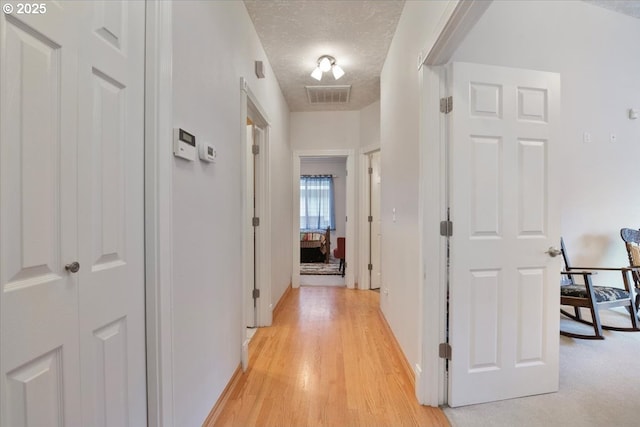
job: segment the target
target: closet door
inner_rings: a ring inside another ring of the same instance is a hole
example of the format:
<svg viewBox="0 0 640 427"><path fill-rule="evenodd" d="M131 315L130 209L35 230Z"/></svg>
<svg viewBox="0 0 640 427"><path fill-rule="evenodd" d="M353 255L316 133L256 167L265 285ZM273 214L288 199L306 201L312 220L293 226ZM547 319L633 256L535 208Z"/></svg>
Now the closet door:
<svg viewBox="0 0 640 427"><path fill-rule="evenodd" d="M84 426L146 426L146 390L144 311L144 223L143 161L144 139L143 127L144 75L144 1L85 1L84 18L80 23L83 37L78 64L78 177L78 201L79 259L82 267L79 273L79 318L83 420Z"/></svg>
<svg viewBox="0 0 640 427"><path fill-rule="evenodd" d="M78 327L79 275L70 271L77 260L77 169L76 110L77 66L76 59L78 10L47 2L44 14L3 13L0 17L0 98L0 301L1 305L0 356L2 371L0 423L4 426L45 426L80 425L80 392Z"/></svg>
<svg viewBox="0 0 640 427"><path fill-rule="evenodd" d="M146 401L144 349L143 202L143 57L144 2L97 1L93 2L46 2L39 13L3 13L0 17L0 361L0 426L121 426L146 425Z"/></svg>

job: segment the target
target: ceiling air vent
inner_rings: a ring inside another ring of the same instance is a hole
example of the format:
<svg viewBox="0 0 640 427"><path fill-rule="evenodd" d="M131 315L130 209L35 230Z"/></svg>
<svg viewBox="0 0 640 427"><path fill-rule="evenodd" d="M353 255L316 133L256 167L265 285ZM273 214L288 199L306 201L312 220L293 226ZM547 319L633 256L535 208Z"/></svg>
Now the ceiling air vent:
<svg viewBox="0 0 640 427"><path fill-rule="evenodd" d="M349 102L351 85L325 85L321 86L305 86L307 93L309 104L345 104Z"/></svg>

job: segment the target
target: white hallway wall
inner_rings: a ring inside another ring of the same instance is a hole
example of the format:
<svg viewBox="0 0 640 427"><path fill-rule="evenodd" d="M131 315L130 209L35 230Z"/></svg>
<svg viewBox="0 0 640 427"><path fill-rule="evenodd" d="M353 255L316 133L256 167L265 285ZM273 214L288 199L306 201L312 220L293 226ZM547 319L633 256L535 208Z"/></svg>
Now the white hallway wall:
<svg viewBox="0 0 640 427"><path fill-rule="evenodd" d="M311 112L291 112L290 117L290 134L292 150L305 150L309 151L326 150L355 149L357 154L360 147L380 146L380 101L377 101L359 111Z"/></svg>
<svg viewBox="0 0 640 427"><path fill-rule="evenodd" d="M200 426L240 363L242 323L241 205L241 106L240 77L244 76L271 121L271 139L272 257L272 303L277 302L290 282L292 249L281 236L291 233L291 152L288 144L289 118L288 109L243 3L238 1L181 1L173 3L173 69L174 125L193 133L199 141L207 141L216 145L218 156L215 165L174 159L173 180L173 386L175 426ZM263 60L266 66L266 79L256 79L254 72L254 60Z"/></svg>
<svg viewBox="0 0 640 427"><path fill-rule="evenodd" d="M325 150L348 149L357 149L360 144L360 111L339 111L327 112L291 112L290 117L290 128L291 146L293 150Z"/></svg>
<svg viewBox="0 0 640 427"><path fill-rule="evenodd" d="M559 181L549 184L562 187L561 229L574 265L622 266L627 264L626 252L619 236L619 229L623 227L640 228L640 198L635 196L640 175L636 160L640 154L640 120L629 120L627 109L640 107L640 58L637 45L640 38L640 20L579 1L536 1L514 2L495 1L488 9L454 55L453 60L557 72L561 73L562 145L563 170ZM591 133L592 143L583 142L583 132ZM613 144L609 139L613 132L618 140Z"/></svg>
<svg viewBox="0 0 640 427"><path fill-rule="evenodd" d="M421 348L421 301L422 295L420 271L421 252L419 227L420 223L419 195L420 167L420 110L421 88L420 73L417 67L418 54L424 53L428 41L434 42L433 33L447 6L448 1L407 1L404 8L381 75L380 137L382 182L381 193L382 235L382 279L381 308L403 351L411 366L419 365L422 357ZM393 208L396 212L394 221ZM388 288L388 294L383 293Z"/></svg>
<svg viewBox="0 0 640 427"><path fill-rule="evenodd" d="M378 101L360 110L360 147L380 147L380 101Z"/></svg>

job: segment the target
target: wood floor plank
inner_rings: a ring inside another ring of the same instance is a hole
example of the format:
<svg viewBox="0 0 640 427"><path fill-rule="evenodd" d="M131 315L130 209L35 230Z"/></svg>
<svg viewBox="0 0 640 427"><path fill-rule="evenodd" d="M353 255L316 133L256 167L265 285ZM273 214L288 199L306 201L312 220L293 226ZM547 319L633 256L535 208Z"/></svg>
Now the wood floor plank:
<svg viewBox="0 0 640 427"><path fill-rule="evenodd" d="M351 290L339 287L302 287L288 292L279 305L278 313L271 327L258 329L251 342L249 369L242 375L216 420L204 427L229 426L233 427L266 426L450 426L441 409L422 406L415 400L412 380L407 374L393 338L379 316L379 294L371 291Z"/></svg>

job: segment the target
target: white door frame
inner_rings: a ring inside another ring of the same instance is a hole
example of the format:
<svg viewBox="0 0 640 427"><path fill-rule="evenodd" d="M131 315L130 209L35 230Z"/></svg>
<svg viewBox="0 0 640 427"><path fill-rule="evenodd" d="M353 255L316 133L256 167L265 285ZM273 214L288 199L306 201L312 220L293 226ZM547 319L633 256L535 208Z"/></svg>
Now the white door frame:
<svg viewBox="0 0 640 427"><path fill-rule="evenodd" d="M147 368L147 401L148 427L170 427L174 425L172 326L173 322L172 280L173 248L172 216L173 204L172 191L173 167L172 138L173 111L172 64L172 3L161 0L146 0L145 114L145 240Z"/></svg>
<svg viewBox="0 0 640 427"><path fill-rule="evenodd" d="M424 67L421 71L422 85L422 107L423 119L420 148L420 222L419 231L421 238L422 258L420 275L423 279L422 306L422 372L416 376L416 394L420 403L432 406L438 406L444 403L447 395L446 384L445 360L440 358L438 352L439 344L446 341L447 292L447 253L446 240L440 236L439 221L446 219L447 194L445 174L447 161L446 140L446 127L442 116L439 111L439 103L441 88L445 82L440 78L444 73L443 67Z"/></svg>
<svg viewBox="0 0 640 427"><path fill-rule="evenodd" d="M371 244L368 219L370 202L369 179L368 166L369 168L369 155L374 152L380 151L380 144L374 144L360 149L359 162L359 219L358 223L359 231L359 260L358 289L371 289L371 282L370 271L368 270L369 258L369 249Z"/></svg>
<svg viewBox="0 0 640 427"><path fill-rule="evenodd" d="M420 147L419 228L421 255L420 275L422 279L421 308L421 370L416 373L416 396L421 405L438 406L446 403L447 391L447 382L444 359L439 358L439 344L445 342L447 315L447 277L446 240L439 234L439 222L446 219L447 196L446 177L447 152L446 147L446 126L439 109L439 101L444 92L446 81L441 65L446 64L465 37L490 5L491 1L468 0L450 2L427 45L420 55L418 68L421 83L420 132Z"/></svg>
<svg viewBox="0 0 640 427"><path fill-rule="evenodd" d="M270 326L272 322L271 291L271 259L270 242L271 230L270 207L270 196L269 150L270 122L267 115L249 86L246 79L240 78L241 101L240 116L241 136L240 144L242 163L241 167L244 192L243 196L242 215L246 220L242 233L243 275L243 309L242 342L245 342L245 321L248 317L246 300L253 290L253 238L254 228L250 220L252 216L253 193L249 189L249 180L253 178L253 166L248 163L246 153L248 146L246 127L247 118L250 117L255 126L263 130L257 169L259 175L256 179L256 207L260 220L260 224L257 228L255 267L260 286L260 296L257 300L257 313L256 326Z"/></svg>
<svg viewBox="0 0 640 427"><path fill-rule="evenodd" d="M346 181L346 214L347 218L346 227L346 262L350 263L345 270L345 285L351 289L355 288L355 276L354 271L358 269L359 262L356 258L356 252L355 245L348 242L356 242L355 235L356 230L355 197L355 162L353 149L345 150L294 150L293 155L293 171L292 175L293 199L293 214L292 243L293 247L292 266L292 288L298 288L300 284L300 173L300 157L347 157L346 168L347 172Z"/></svg>

